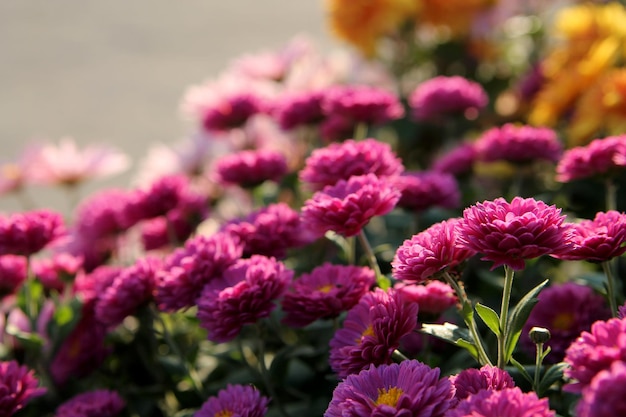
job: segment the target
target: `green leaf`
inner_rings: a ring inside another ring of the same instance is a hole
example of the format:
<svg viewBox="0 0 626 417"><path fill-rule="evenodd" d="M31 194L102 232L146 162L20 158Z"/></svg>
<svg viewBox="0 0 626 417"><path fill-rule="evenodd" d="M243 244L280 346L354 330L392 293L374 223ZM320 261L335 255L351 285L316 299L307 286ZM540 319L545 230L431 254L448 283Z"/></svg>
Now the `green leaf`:
<svg viewBox="0 0 626 417"><path fill-rule="evenodd" d="M522 364L512 357L508 360L514 365L525 379L532 384L533 384L533 379Z"/></svg>
<svg viewBox="0 0 626 417"><path fill-rule="evenodd" d="M8 324L5 329L8 334L13 336L27 349L31 349L38 350L44 345L44 340L41 336L36 333L31 333L22 331L16 326L12 324Z"/></svg>
<svg viewBox="0 0 626 417"><path fill-rule="evenodd" d="M442 325L436 324L423 324L420 331L424 333L429 334L456 345L465 349L476 358L477 356L477 350L472 337L467 329L461 328L451 323L446 322Z"/></svg>
<svg viewBox="0 0 626 417"><path fill-rule="evenodd" d="M507 340L505 341L506 361L508 362L512 356L514 350L521 334L522 329L535 305L538 301L537 296L539 293L548 282L548 280L546 280L541 283L532 289L521 299L512 312L507 326L509 327L507 335Z"/></svg>
<svg viewBox="0 0 626 417"><path fill-rule="evenodd" d="M500 328L499 317L497 313L492 309L479 303L477 303L475 307L477 313L482 320L487 326L496 336L500 336Z"/></svg>
<svg viewBox="0 0 626 417"><path fill-rule="evenodd" d="M540 397L544 393L556 382L563 379L564 370L568 367L567 363L562 362L550 366L544 374L537 388L537 393Z"/></svg>

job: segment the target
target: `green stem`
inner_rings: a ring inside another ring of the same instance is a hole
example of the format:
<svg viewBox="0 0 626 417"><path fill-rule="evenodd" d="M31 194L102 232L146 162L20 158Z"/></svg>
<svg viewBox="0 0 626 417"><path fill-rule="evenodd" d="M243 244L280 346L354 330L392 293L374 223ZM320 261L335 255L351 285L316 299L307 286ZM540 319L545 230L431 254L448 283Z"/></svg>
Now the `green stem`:
<svg viewBox="0 0 626 417"><path fill-rule="evenodd" d="M617 317L617 308L615 287L611 264L610 260L601 262L602 267L606 276L607 282L607 296L612 314L613 317Z"/></svg>
<svg viewBox="0 0 626 417"><path fill-rule="evenodd" d="M258 362L260 366L261 373L261 377L268 393L277 406L282 417L290 417L284 408L281 401L276 393L275 388L271 380L270 374L265 362L265 336L261 324L257 324L256 326L258 334Z"/></svg>
<svg viewBox="0 0 626 417"><path fill-rule="evenodd" d="M533 387L534 392L538 392L542 362L543 355L544 349L543 350L544 344L542 343L536 343L536 352L535 369Z"/></svg>
<svg viewBox="0 0 626 417"><path fill-rule="evenodd" d="M616 196L617 190L617 185L613 182L611 178L607 178L605 182L606 192L606 203L605 201L607 211L612 210L617 210L617 200Z"/></svg>
<svg viewBox="0 0 626 417"><path fill-rule="evenodd" d="M502 298L502 302L500 316L500 333L498 336L498 359L497 366L503 370L507 363L506 343L509 331L508 320L508 314L513 280L514 274L514 270L508 266L505 265L505 279Z"/></svg>
<svg viewBox="0 0 626 417"><path fill-rule="evenodd" d="M392 358L394 361L399 363L403 361L409 360L409 358L397 349L395 350L394 350L392 354Z"/></svg>
<svg viewBox="0 0 626 417"><path fill-rule="evenodd" d="M382 274L375 255L363 229L361 229L358 235L357 235L361 244L366 255L371 268L375 271L378 286L384 290L388 289L391 285L390 280Z"/></svg>
<svg viewBox="0 0 626 417"><path fill-rule="evenodd" d="M353 139L357 141L361 140L366 138L368 133L368 128L367 124L363 122L359 122L355 127L354 134L353 133L354 138Z"/></svg>

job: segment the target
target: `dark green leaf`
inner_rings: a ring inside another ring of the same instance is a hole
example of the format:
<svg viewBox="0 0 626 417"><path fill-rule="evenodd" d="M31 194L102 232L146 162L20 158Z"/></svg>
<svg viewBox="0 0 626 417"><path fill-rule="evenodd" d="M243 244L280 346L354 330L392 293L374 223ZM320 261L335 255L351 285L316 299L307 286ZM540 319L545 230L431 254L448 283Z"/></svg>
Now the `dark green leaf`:
<svg viewBox="0 0 626 417"><path fill-rule="evenodd" d="M544 393L557 381L562 380L564 371L568 367L567 363L562 362L553 365L549 367L543 376L537 388L538 394L540 397Z"/></svg>
<svg viewBox="0 0 626 417"><path fill-rule="evenodd" d="M528 382L532 384L533 383L533 379L522 364L512 357L509 360L518 370L521 374Z"/></svg>
<svg viewBox="0 0 626 417"><path fill-rule="evenodd" d="M500 330L499 317L497 313L492 309L479 303L475 307L477 313L490 330L497 336L501 335L500 334Z"/></svg>
<svg viewBox="0 0 626 417"><path fill-rule="evenodd" d="M467 329L461 328L451 323L446 322L442 325L436 324L422 324L421 332L426 333L447 341L460 347L462 347L470 352L472 356L477 357L477 351L472 337Z"/></svg>

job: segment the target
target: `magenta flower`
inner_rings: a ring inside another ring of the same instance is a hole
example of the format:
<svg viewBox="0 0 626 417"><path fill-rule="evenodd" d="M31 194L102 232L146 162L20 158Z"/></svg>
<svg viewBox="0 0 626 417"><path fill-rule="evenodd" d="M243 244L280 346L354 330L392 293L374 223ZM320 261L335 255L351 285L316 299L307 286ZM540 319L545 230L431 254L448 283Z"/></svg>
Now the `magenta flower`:
<svg viewBox="0 0 626 417"><path fill-rule="evenodd" d="M327 186L321 191L316 192L311 199L306 201L302 210L302 219L315 231L321 235L330 230L347 237L357 235L372 218L389 213L395 206L400 197L400 192L388 181L371 174L361 176L354 176L347 180L341 180L332 186Z"/></svg>
<svg viewBox="0 0 626 417"><path fill-rule="evenodd" d="M58 213L48 210L43 209L31 211L15 213L8 216L0 216L0 255L11 254L29 256L38 252L57 239L65 235L65 227L62 216Z"/></svg>
<svg viewBox="0 0 626 417"><path fill-rule="evenodd" d="M227 268L233 264L242 256L243 248L238 239L227 233L218 233L208 237L200 235L187 241L184 247L176 250L165 260L162 270L157 275L156 301L159 308L163 311L173 311L195 305L195 301L202 291L205 284L221 276Z"/></svg>
<svg viewBox="0 0 626 417"><path fill-rule="evenodd" d="M442 173L435 171L427 171L423 172L406 172L402 175L393 177L392 181L401 192L401 197L397 205L408 210L421 211L434 207L450 208L450 209L459 207L461 202L461 195L457 181L451 174Z"/></svg>
<svg viewBox="0 0 626 417"><path fill-rule="evenodd" d="M129 205L131 202L132 196L129 191L117 189L106 189L90 196L81 202L76 210L75 219L75 229L77 234L89 240L109 239L124 232L136 222L130 218Z"/></svg>
<svg viewBox="0 0 626 417"><path fill-rule="evenodd" d="M118 276L123 272L123 266L103 265L96 268L89 273L79 272L76 277L73 284L73 291L81 300L86 308L93 308L96 301L113 283Z"/></svg>
<svg viewBox="0 0 626 417"><path fill-rule="evenodd" d="M226 388L219 391L216 396L210 397L194 415L194 417L220 417L225 416L258 417L264 417L266 415L269 398L262 396L258 390L252 386L234 385L228 384Z"/></svg>
<svg viewBox="0 0 626 417"><path fill-rule="evenodd" d="M160 178L144 189L139 189L134 192L127 207L127 213L131 220L132 224L142 220L149 219L165 215L170 211L179 206L188 200L196 197L190 189L190 183L188 178L182 175L171 175Z"/></svg>
<svg viewBox="0 0 626 417"><path fill-rule="evenodd" d="M470 368L463 370L459 373L449 378L454 387L454 392L455 404L473 395L485 390L490 391L497 391L509 388L513 388L515 384L511 376L505 371L490 365L485 365L479 369Z"/></svg>
<svg viewBox="0 0 626 417"><path fill-rule="evenodd" d="M443 417L450 407L454 389L446 378L440 378L439 368L433 369L426 365L415 360L408 360L397 364L372 366L355 375L350 375L335 388L331 401L323 417L339 417L394 416Z"/></svg>
<svg viewBox="0 0 626 417"><path fill-rule="evenodd" d="M477 158L477 152L473 143L464 142L451 149L447 152L437 157L433 162L431 168L432 171L447 173L458 176L471 172L473 165Z"/></svg>
<svg viewBox="0 0 626 417"><path fill-rule="evenodd" d="M225 131L243 126L250 117L265 110L265 105L261 99L256 95L250 92L241 92L232 95L223 97L221 102L217 104L217 106L205 109L205 113L202 122L204 128L208 131L217 131L215 132Z"/></svg>
<svg viewBox="0 0 626 417"><path fill-rule="evenodd" d="M27 266L26 257L15 255L4 255L0 257L0 299L7 295L14 294L22 285L25 281L27 276Z"/></svg>
<svg viewBox="0 0 626 417"><path fill-rule="evenodd" d="M341 115L329 114L321 123L319 127L319 132L323 141L327 143L335 141L342 141L353 137L355 129L354 122L347 118Z"/></svg>
<svg viewBox="0 0 626 417"><path fill-rule="evenodd" d="M620 136L612 136L600 139L596 139L584 146L576 147L565 151L558 163L556 170L556 180L562 182L570 182L575 180L598 176L606 175L610 176L615 172L622 172L626 166L626 135Z"/></svg>
<svg viewBox="0 0 626 417"><path fill-rule="evenodd" d="M31 399L45 394L46 388L38 388L38 381L35 377L33 371L24 366L20 366L17 361L13 360L0 362L0 417L10 417L15 413L23 408Z"/></svg>
<svg viewBox="0 0 626 417"><path fill-rule="evenodd" d="M274 117L282 129L288 130L299 126L316 124L322 121L324 117L322 106L324 95L323 91L306 91L280 96L274 106L272 112Z"/></svg>
<svg viewBox="0 0 626 417"><path fill-rule="evenodd" d="M344 378L351 374L355 374L371 365L391 364L391 356L394 350L398 348L401 338L415 330L417 323L418 304L405 301L401 294L392 289L385 291L377 288L372 292L365 294L353 308L349 310L342 328L336 331L330 342L330 365L340 378Z"/></svg>
<svg viewBox="0 0 626 417"><path fill-rule="evenodd" d="M139 307L146 304L153 299L153 294L155 287L156 276L157 272L161 266L161 261L156 258L140 259L133 265L124 269L113 281L111 285L100 295L95 305L95 310L96 320L108 326L116 326L122 322L126 317L135 313Z"/></svg>
<svg viewBox="0 0 626 417"><path fill-rule="evenodd" d="M125 402L119 394L115 391L101 389L96 390L79 394L66 401L56 409L55 417L118 417L126 406Z"/></svg>
<svg viewBox="0 0 626 417"><path fill-rule="evenodd" d="M457 407L451 410L445 417L499 417L503 416L510 417L555 417L555 412L549 409L548 398L542 398L540 400L534 392L524 393L517 387L498 390L483 390L474 395L471 395L467 398L459 403Z"/></svg>
<svg viewBox="0 0 626 417"><path fill-rule="evenodd" d="M604 298L600 295L595 293L592 288L570 282L559 285L553 285L543 290L538 296L539 301L533 309L523 329L521 339L521 345L531 356L535 351L535 345L527 334L533 326L547 328L551 334L551 338L545 345L551 347L551 352L544 361L550 363L558 362L562 360L568 347L583 331L589 331L593 323L599 320L606 320L612 316Z"/></svg>
<svg viewBox="0 0 626 417"><path fill-rule="evenodd" d="M53 255L51 258L37 259L33 259L31 265L32 271L35 276L43 285L46 290L55 290L60 293L62 292L67 282L71 282L76 274L82 266L83 262L81 257L74 256L68 253L61 252Z"/></svg>
<svg viewBox="0 0 626 417"><path fill-rule="evenodd" d="M557 208L531 198L524 199L520 197L515 197L510 204L502 198L477 204L464 210L463 219L458 226L457 237L459 244L467 249L483 254L482 260L495 262L492 269L502 265L506 265L515 270L522 270L525 265L525 260L535 258L543 255L563 252L568 244L565 238L565 229L563 222L565 218Z"/></svg>
<svg viewBox="0 0 626 417"><path fill-rule="evenodd" d="M290 289L285 295L282 302L282 307L286 315L283 319L284 324L297 327L303 327L319 319L328 319L336 317L342 312L351 309L375 282L375 272L369 268L343 265L334 265L326 263L302 275L292 283Z"/></svg>
<svg viewBox="0 0 626 417"><path fill-rule="evenodd" d="M493 128L483 133L481 137L474 143L477 159L485 162L504 161L521 164L528 163L538 160L545 160L554 163L558 162L563 152L563 148L554 130L548 128L523 125L519 126L511 123L502 126Z"/></svg>
<svg viewBox="0 0 626 417"><path fill-rule="evenodd" d="M478 114L488 103L488 96L480 84L459 76L438 76L421 83L409 96L409 105L414 119L420 121L439 121L447 117L461 115L470 118L475 118Z"/></svg>
<svg viewBox="0 0 626 417"><path fill-rule="evenodd" d="M458 245L459 235L458 230L461 224L461 219L452 218L435 224L405 241L398 249L392 263L392 275L397 279L410 283L422 283L434 277L441 271L447 268L454 268L475 254L475 250Z"/></svg>
<svg viewBox="0 0 626 417"><path fill-rule="evenodd" d="M569 233L567 237L571 245L567 247L564 252L552 254L555 258L567 260L584 260L592 262L604 262L621 255L626 251L626 215L615 211L609 211L607 212L598 212L593 220L583 220L578 223L567 223Z"/></svg>
<svg viewBox="0 0 626 417"><path fill-rule="evenodd" d="M321 190L324 186L336 184L340 180L347 180L353 176L369 174L374 174L379 177L383 177L399 175L404 169L402 162L396 155L388 144L374 139L366 139L361 141L347 140L341 143L334 143L324 148L314 150L306 160L304 168L299 173L299 179L315 190Z"/></svg>
<svg viewBox="0 0 626 417"><path fill-rule="evenodd" d="M585 331L574 341L566 351L564 361L570 365L565 371L565 376L575 380L566 386L567 391L580 392L591 383L592 379L602 371L610 368L613 363L618 361L626 362L626 319L610 319L606 321L599 321L594 323L589 332Z"/></svg>
<svg viewBox="0 0 626 417"><path fill-rule="evenodd" d="M403 295L406 300L418 304L420 317L423 315L428 315L432 317L437 317L459 301L452 287L449 285L439 281L432 281L424 284L407 284L403 282L399 282L394 285L394 289Z"/></svg>
<svg viewBox="0 0 626 417"><path fill-rule="evenodd" d="M583 390L582 397L577 406L576 411L578 417L612 417L626 415L626 363L620 361L613 363L609 369L599 372L593 379L590 385Z"/></svg>
<svg viewBox="0 0 626 417"><path fill-rule="evenodd" d="M355 123L366 123L372 125L382 124L390 121L398 119L404 116L404 109L398 97L394 94L381 88L363 85L338 85L329 88L326 92L322 105L325 114L340 116Z"/></svg>
<svg viewBox="0 0 626 417"><path fill-rule="evenodd" d="M226 342L235 338L244 325L256 323L260 319L268 316L276 307L275 301L282 296L293 278L293 271L286 269L284 265L274 259L255 255L248 259L241 259L224 271L220 278L210 281L205 287L197 301L198 307L198 318L202 327L208 330L208 336L210 340L218 342Z"/></svg>
<svg viewBox="0 0 626 417"><path fill-rule="evenodd" d="M277 182L287 173L288 168L285 156L280 152L269 150L245 150L229 155L225 156L218 160L215 167L216 173L216 181L224 185L231 184L237 184L245 188L250 188L259 185L267 180Z"/></svg>

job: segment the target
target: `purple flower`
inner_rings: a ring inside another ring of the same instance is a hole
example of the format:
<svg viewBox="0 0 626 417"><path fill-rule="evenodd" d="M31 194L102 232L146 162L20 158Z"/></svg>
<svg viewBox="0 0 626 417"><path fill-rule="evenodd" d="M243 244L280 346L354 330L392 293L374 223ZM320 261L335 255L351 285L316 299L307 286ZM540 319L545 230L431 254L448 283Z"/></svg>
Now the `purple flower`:
<svg viewBox="0 0 626 417"><path fill-rule="evenodd" d="M48 210L43 209L31 211L15 213L8 216L0 216L0 255L11 254L29 256L38 252L55 240L65 235L65 228L62 216L58 213Z"/></svg>
<svg viewBox="0 0 626 417"><path fill-rule="evenodd" d="M621 306L618 307L618 318L625 318L626 316L626 303Z"/></svg>
<svg viewBox="0 0 626 417"><path fill-rule="evenodd" d="M452 218L435 224L405 241L398 249L392 263L392 276L407 283L422 283L433 277L446 268L454 268L475 254L474 250L458 245L458 230L461 224L461 219Z"/></svg>
<svg viewBox="0 0 626 417"><path fill-rule="evenodd" d="M161 261L156 258L139 259L135 264L125 269L115 278L110 286L99 297L95 305L95 309L96 319L107 326L116 326L122 322L127 316L134 314L137 309L148 302L152 300L155 287L156 275L161 265Z"/></svg>
<svg viewBox="0 0 626 417"><path fill-rule="evenodd" d="M55 290L59 293L63 291L66 282L71 282L76 274L82 266L83 262L81 257L74 256L68 253L61 252L56 254L52 258L36 259L32 260L32 270L34 275L43 285L46 290Z"/></svg>
<svg viewBox="0 0 626 417"><path fill-rule="evenodd" d="M394 177L392 180L396 186L401 192L401 197L397 205L409 210L420 211L426 210L432 207L453 208L459 207L461 200L461 194L456 179L450 174L442 173L435 171L427 172L406 172L402 175Z"/></svg>
<svg viewBox="0 0 626 417"><path fill-rule="evenodd" d="M79 394L66 401L57 408L55 415L57 417L118 417L126 405L121 396L115 391L101 389L96 390Z"/></svg>
<svg viewBox="0 0 626 417"><path fill-rule="evenodd" d="M327 89L322 105L325 114L340 116L355 123L365 123L373 125L383 124L389 121L398 119L404 116L404 109L400 101L396 95L388 91L381 88L363 85L338 85Z"/></svg>
<svg viewBox="0 0 626 417"><path fill-rule="evenodd" d="M365 294L353 308L349 310L342 328L336 332L330 342L330 365L340 378L344 378L351 374L355 374L371 365L391 364L391 356L394 350L398 348L401 338L415 330L417 323L418 304L405 301L401 294L392 289L385 291L377 288L372 292Z"/></svg>
<svg viewBox="0 0 626 417"><path fill-rule="evenodd" d="M521 344L530 355L535 353L535 345L527 334L533 326L547 328L551 334L551 338L545 345L551 347L551 353L546 357L546 362L558 362L562 360L568 347L582 332L590 330L592 324L598 320L605 320L611 317L611 313L606 304L605 298L597 294L590 287L573 283L566 283L559 285L553 285L543 290L538 296L538 302L533 309L522 331Z"/></svg>
<svg viewBox="0 0 626 417"><path fill-rule="evenodd" d="M609 369L599 372L593 379L590 385L585 388L582 393L582 398L578 404L576 409L578 417L613 417L626 415L626 362L614 362Z"/></svg>
<svg viewBox="0 0 626 417"><path fill-rule="evenodd" d="M118 276L123 272L123 266L103 265L96 268L89 273L79 272L74 281L73 287L74 293L78 295L85 307L93 308L95 302L113 283Z"/></svg>
<svg viewBox="0 0 626 417"><path fill-rule="evenodd" d="M468 368L449 378L455 389L454 399L456 403L467 398L471 395L476 394L484 390L493 391L497 391L509 388L513 388L515 384L511 376L505 371L490 365L484 365L481 369Z"/></svg>
<svg viewBox="0 0 626 417"><path fill-rule="evenodd" d="M456 304L458 300L452 287L440 281L433 281L423 284L407 284L403 282L399 282L394 285L394 288L403 295L406 300L418 304L420 317L424 314L432 316L438 316L448 309Z"/></svg>
<svg viewBox="0 0 626 417"><path fill-rule="evenodd" d="M165 261L162 269L157 275L156 301L159 308L164 311L175 311L179 309L195 305L195 301L202 291L205 284L214 279L221 276L226 269L233 264L242 256L243 248L238 239L227 233L218 233L209 237L200 235L187 241L184 247L175 250Z"/></svg>
<svg viewBox="0 0 626 417"><path fill-rule="evenodd" d="M517 387L498 390L484 390L461 401L456 408L452 409L445 417L500 417L504 416L509 417L555 417L555 412L549 409L548 398L542 398L540 400L534 392L524 393Z"/></svg>
<svg viewBox="0 0 626 417"><path fill-rule="evenodd" d="M589 332L585 331L574 341L566 351L564 361L570 365L565 371L565 376L576 381L565 386L568 391L579 392L589 385L594 377L603 370L609 369L614 362L619 361L626 362L626 319L610 319L606 321L598 321L593 324Z"/></svg>
<svg viewBox="0 0 626 417"><path fill-rule="evenodd" d="M168 175L160 178L144 189L139 189L135 191L127 208L132 224L142 220L149 219L165 215L169 212L191 197L190 184L188 178L182 175Z"/></svg>
<svg viewBox="0 0 626 417"><path fill-rule="evenodd" d="M361 141L347 140L341 143L334 143L324 148L314 150L306 160L304 168L299 173L300 180L308 184L313 190L321 190L324 186L336 184L340 180L347 180L353 176L369 174L374 174L379 177L383 177L399 175L404 169L401 161L392 150L389 144L373 139L366 139Z"/></svg>
<svg viewBox="0 0 626 417"><path fill-rule="evenodd" d="M0 257L0 299L7 295L14 294L22 285L26 279L27 275L27 266L26 257L15 255L4 255Z"/></svg>
<svg viewBox="0 0 626 417"><path fill-rule="evenodd" d="M389 213L395 206L400 197L400 192L388 181L371 174L360 176L354 176L347 180L341 180L332 186L327 186L321 191L316 192L311 199L306 201L302 210L302 219L315 231L321 235L330 230L347 237L357 235L362 229L373 217Z"/></svg>
<svg viewBox="0 0 626 417"><path fill-rule="evenodd" d="M210 397L194 415L194 417L224 417L228 416L249 417L262 417L266 414L269 401L267 397L261 395L259 391L252 386L234 385L228 384L226 388L219 391L216 396Z"/></svg>
<svg viewBox="0 0 626 417"><path fill-rule="evenodd" d="M476 141L474 145L478 160L489 162L504 160L513 163L529 163L538 160L545 160L556 163L560 158L563 152L562 145L558 139L555 131L548 128L524 125L520 126L508 123L502 126L489 129Z"/></svg>
<svg viewBox="0 0 626 417"><path fill-rule="evenodd" d="M33 398L45 394L46 388L38 388L38 381L35 377L32 370L30 370L25 366L20 366L16 360L0 362L0 417L10 417L15 413L20 410Z"/></svg>
<svg viewBox="0 0 626 417"><path fill-rule="evenodd" d="M355 130L354 122L342 115L330 114L321 123L319 127L320 135L324 142L342 141L349 138L352 138Z"/></svg>
<svg viewBox="0 0 626 417"><path fill-rule="evenodd" d="M202 327L207 329L209 339L218 342L226 342L235 338L244 325L256 323L260 318L267 317L276 306L275 301L282 296L293 277L293 272L285 268L283 264L274 259L255 255L248 259L241 259L224 271L220 278L210 281L205 287L197 301L198 307L198 318Z"/></svg>
<svg viewBox="0 0 626 417"><path fill-rule="evenodd" d="M334 265L326 263L314 269L310 273L302 275L292 283L290 289L285 295L282 302L282 307L286 315L283 320L285 324L298 327L303 327L318 319L328 319L336 317L342 312L348 310L353 307L375 282L375 272L369 268L343 265Z"/></svg>
<svg viewBox="0 0 626 417"><path fill-rule="evenodd" d="M447 173L457 176L465 174L471 171L476 160L476 151L474 143L463 142L445 153L436 158L431 167L432 171Z"/></svg>
<svg viewBox="0 0 626 417"><path fill-rule="evenodd" d="M480 84L459 76L438 76L422 83L409 95L409 105L412 111L412 117L419 121L439 121L449 116L463 115L469 118L475 118L478 114L488 103L488 96Z"/></svg>
<svg viewBox="0 0 626 417"><path fill-rule="evenodd" d="M88 240L94 240L114 237L123 232L135 223L130 217L129 209L129 205L131 201L132 195L129 191L117 189L107 189L94 194L81 202L76 211L75 229L78 234Z"/></svg>
<svg viewBox="0 0 626 417"><path fill-rule="evenodd" d="M626 165L626 135L612 136L600 139L595 139L585 146L576 147L565 151L558 163L556 170L556 180L562 182L569 182L575 180L604 175L611 175L615 172L619 172L623 171Z"/></svg>
<svg viewBox="0 0 626 417"><path fill-rule="evenodd" d="M286 159L282 153L271 150L245 150L220 158L216 164L216 181L224 185L231 184L237 184L245 188L255 187L267 180L277 182L286 174L288 169Z"/></svg>
<svg viewBox="0 0 626 417"><path fill-rule="evenodd" d="M463 247L485 255L480 259L494 262L492 269L502 265L506 265L515 270L522 270L525 265L525 260L535 258L543 255L563 252L568 244L565 238L565 229L562 223L565 218L557 208L531 198L524 199L520 197L515 197L510 204L502 198L498 198L492 201L485 201L465 209L463 215L463 219L457 228L457 240Z"/></svg>
<svg viewBox="0 0 626 417"><path fill-rule="evenodd" d="M250 93L242 92L228 97L224 97L222 102L215 107L205 109L204 117L202 122L205 129L209 131L225 131L243 126L250 117L264 110L264 103L259 97Z"/></svg>
<svg viewBox="0 0 626 417"><path fill-rule="evenodd" d="M322 108L322 102L324 98L324 91L305 91L281 96L275 104L272 113L282 129L288 130L303 125L309 125L321 122L324 118L324 114Z"/></svg>
<svg viewBox="0 0 626 417"><path fill-rule="evenodd" d="M566 224L569 232L567 238L571 245L567 247L565 251L553 254L555 258L566 260L584 260L592 262L604 262L621 255L626 251L626 215L615 211L609 211L607 212L598 212L593 220L583 220L578 223Z"/></svg>
<svg viewBox="0 0 626 417"><path fill-rule="evenodd" d="M396 364L372 366L355 375L350 375L336 387L324 417L406 416L425 417L443 417L450 407L453 391L450 382L445 378L440 378L439 368L433 369L426 365L415 360L409 360Z"/></svg>

